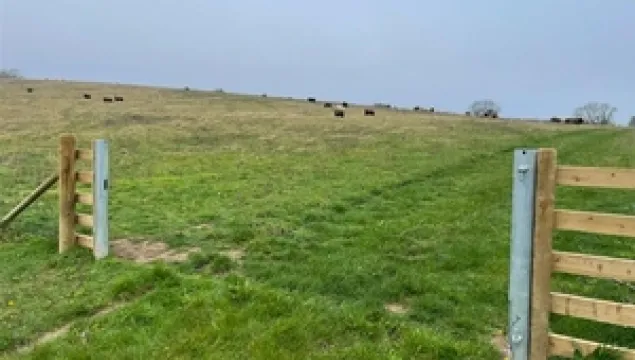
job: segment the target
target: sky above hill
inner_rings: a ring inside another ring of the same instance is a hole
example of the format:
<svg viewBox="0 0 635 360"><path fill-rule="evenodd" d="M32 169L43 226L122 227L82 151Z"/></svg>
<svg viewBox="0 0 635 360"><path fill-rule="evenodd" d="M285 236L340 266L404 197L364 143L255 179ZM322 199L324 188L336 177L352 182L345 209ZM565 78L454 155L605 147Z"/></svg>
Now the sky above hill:
<svg viewBox="0 0 635 360"><path fill-rule="evenodd" d="M474 99L492 99L499 103L505 116L547 118L553 115L571 115L574 108L589 101L607 102L617 107L616 121L624 124L635 111L635 0L543 0L521 1L499 0L388 1L370 0L275 1L257 0L116 0L100 1L78 0L0 0L0 68L18 68L25 76L198 88L299 97L314 96L321 99L366 103L385 102L401 106L434 106L440 110L463 112Z"/></svg>

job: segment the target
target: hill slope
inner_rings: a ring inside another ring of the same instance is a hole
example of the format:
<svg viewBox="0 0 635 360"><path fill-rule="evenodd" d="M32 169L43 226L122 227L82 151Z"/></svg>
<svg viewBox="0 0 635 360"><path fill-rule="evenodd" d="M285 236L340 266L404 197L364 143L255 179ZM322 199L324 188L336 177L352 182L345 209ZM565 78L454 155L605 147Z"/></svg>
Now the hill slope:
<svg viewBox="0 0 635 360"><path fill-rule="evenodd" d="M519 147L557 147L560 161L568 164L634 166L633 133L626 130L487 120L378 109L376 117L364 117L362 108L349 109L345 119L337 119L318 104L269 98L97 84L46 82L2 82L0 117L0 212L4 213L56 168L56 147L60 133L73 132L84 147L94 138L107 138L111 145L111 238L164 243L175 249L200 248L187 262L156 267L116 257L97 262L82 248L63 256L57 255L57 198L52 191L17 220L0 240L0 324L0 352L19 358L14 350L75 319L69 333L22 358L95 358L352 359L493 359L498 352L490 343L493 331L506 328L512 149ZM563 192L558 196L571 208L630 212L635 195L609 191ZM555 247L628 257L635 250L632 240L558 233ZM558 332L635 347L635 340L628 330L554 318L553 326ZM557 286L570 292L633 301L628 288L600 281L558 279ZM124 304L97 320L86 317L114 304ZM124 102L108 104L100 101L105 95L122 95ZM93 94L93 100L82 100L84 91ZM25 86L34 86L33 94L26 93Z"/></svg>

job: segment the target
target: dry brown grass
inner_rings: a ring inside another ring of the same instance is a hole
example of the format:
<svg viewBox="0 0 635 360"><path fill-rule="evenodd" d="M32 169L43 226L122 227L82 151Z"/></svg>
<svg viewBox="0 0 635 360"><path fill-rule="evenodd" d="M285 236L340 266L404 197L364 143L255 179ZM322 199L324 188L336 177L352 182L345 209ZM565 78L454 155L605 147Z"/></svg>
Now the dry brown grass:
<svg viewBox="0 0 635 360"><path fill-rule="evenodd" d="M318 128L330 133L349 130L374 132L417 131L427 134L438 129L450 129L464 122L498 127L510 125L524 129L539 128L543 130L570 131L577 127L526 121L512 123L508 120L474 118L461 115L378 109L376 117L363 117L363 107L355 106L348 109L346 119L334 119L330 110L300 100L283 100L272 97L263 98L214 92L201 92L106 84L56 81L32 81L4 80L0 83L0 94L3 98L3 105L0 109L0 120L4 128L2 139L9 140L17 135L24 135L33 137L55 135L62 132L74 130L87 136L120 131L145 132L140 128L165 129L167 124L172 127L164 131L177 132L219 130L226 134L247 133L273 133L280 136L311 132L312 128ZM109 104L101 102L101 97L114 94L124 96L126 102ZM32 86L37 90L32 95L25 92L26 86ZM84 92L93 94L92 100L81 99Z"/></svg>

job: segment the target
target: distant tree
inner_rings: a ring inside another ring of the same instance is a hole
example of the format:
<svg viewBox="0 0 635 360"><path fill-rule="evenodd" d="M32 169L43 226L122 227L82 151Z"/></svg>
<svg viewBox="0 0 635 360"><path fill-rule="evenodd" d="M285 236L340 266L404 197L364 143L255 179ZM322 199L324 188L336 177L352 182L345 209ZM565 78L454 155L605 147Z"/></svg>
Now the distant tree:
<svg viewBox="0 0 635 360"><path fill-rule="evenodd" d="M583 118L587 122L593 124L613 124L613 116L617 109L618 108L614 107L607 103L591 102L579 107L574 110L574 116Z"/></svg>
<svg viewBox="0 0 635 360"><path fill-rule="evenodd" d="M18 69L0 69L0 80L1 78L8 79L15 79L22 78Z"/></svg>
<svg viewBox="0 0 635 360"><path fill-rule="evenodd" d="M484 116L490 114L494 114L498 115L500 112L500 106L492 100L487 99L485 100L479 100L475 101L470 105L469 110L472 115L477 117Z"/></svg>
<svg viewBox="0 0 635 360"><path fill-rule="evenodd" d="M631 127L635 127L635 116L632 116L630 119L628 126Z"/></svg>

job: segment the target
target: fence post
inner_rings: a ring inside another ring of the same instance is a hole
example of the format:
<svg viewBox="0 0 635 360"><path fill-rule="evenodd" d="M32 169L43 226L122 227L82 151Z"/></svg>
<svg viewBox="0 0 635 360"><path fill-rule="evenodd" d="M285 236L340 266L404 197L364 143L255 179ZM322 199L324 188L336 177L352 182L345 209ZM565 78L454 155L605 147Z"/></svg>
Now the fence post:
<svg viewBox="0 0 635 360"><path fill-rule="evenodd" d="M550 283L553 262L552 257L552 235L554 224L554 211L557 164L557 153L555 149L539 149L536 161L536 193L533 243L532 300L531 309L530 360L543 360L548 358L549 348L549 318L551 304Z"/></svg>
<svg viewBox="0 0 635 360"><path fill-rule="evenodd" d="M537 150L533 149L516 149L514 153L512 203L510 264L508 337L508 342L510 346L511 360L529 360L529 337L531 290L532 248L535 199L536 161Z"/></svg>
<svg viewBox="0 0 635 360"><path fill-rule="evenodd" d="M94 255L97 260L106 257L109 251L108 210L109 167L108 148L108 143L102 139L98 139L93 142L93 169L94 173L93 190L93 196L94 200L93 209L94 225L93 223Z"/></svg>
<svg viewBox="0 0 635 360"><path fill-rule="evenodd" d="M75 201L76 179L75 163L76 159L76 138L72 135L64 135L60 137L59 158L59 218L59 227L58 231L59 239L58 247L59 253L63 253L72 248L75 243Z"/></svg>

